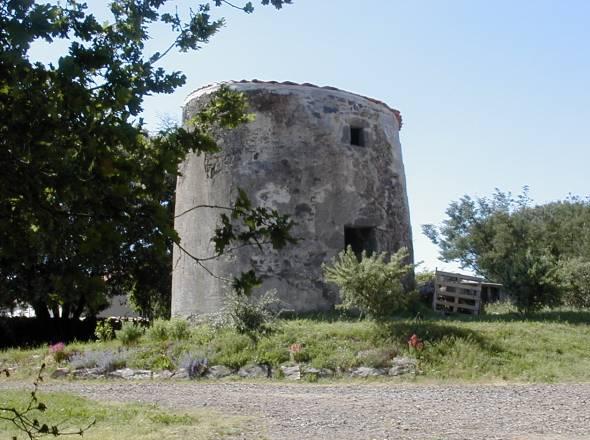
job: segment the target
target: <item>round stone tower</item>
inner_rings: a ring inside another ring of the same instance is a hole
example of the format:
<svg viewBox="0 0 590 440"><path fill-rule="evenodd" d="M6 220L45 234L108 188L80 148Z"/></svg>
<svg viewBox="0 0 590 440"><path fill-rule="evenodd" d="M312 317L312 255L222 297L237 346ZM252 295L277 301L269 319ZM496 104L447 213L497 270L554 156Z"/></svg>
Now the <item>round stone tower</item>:
<svg viewBox="0 0 590 440"><path fill-rule="evenodd" d="M172 300L172 314L179 317L220 311L227 286L216 276L229 277L254 267L263 280L262 291L275 288L287 307L297 311L318 311L331 309L338 300L337 291L322 281L321 265L349 245L356 251L393 252L405 246L412 256L411 230L399 131L402 123L400 113L379 101L329 87L319 87L309 84L262 82L254 80L224 83L246 95L255 120L236 129L221 132L217 139L222 152L208 155L190 155L181 166L176 191L176 227L184 249L198 258L214 255L212 237L221 211L207 208L191 209L199 205L230 206L235 199L239 188L244 189L254 205L276 208L281 213L290 215L296 224L291 233L301 241L280 251L269 250L261 254L257 249L241 248L229 255L197 264L178 247L174 248ZM184 117L185 122L200 109L211 93L218 89L218 84L202 88L192 93L185 102Z"/></svg>

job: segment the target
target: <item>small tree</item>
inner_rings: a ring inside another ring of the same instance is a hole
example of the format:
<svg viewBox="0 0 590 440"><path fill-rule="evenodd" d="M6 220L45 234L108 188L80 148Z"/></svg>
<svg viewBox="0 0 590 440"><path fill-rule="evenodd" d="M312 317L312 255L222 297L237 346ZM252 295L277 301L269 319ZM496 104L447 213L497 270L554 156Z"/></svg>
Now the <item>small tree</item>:
<svg viewBox="0 0 590 440"><path fill-rule="evenodd" d="M590 308L590 262L581 258L574 258L560 262L558 272L562 293L562 299L564 303L569 306L581 308Z"/></svg>
<svg viewBox="0 0 590 440"><path fill-rule="evenodd" d="M560 290L557 275L557 264L559 260L582 254L587 251L590 242L585 225L590 217L590 204L574 197L561 202L556 202L545 205L532 206L526 187L522 194L515 198L509 193L498 191L490 198L472 198L466 195L457 202L452 202L446 212L447 217L440 226L424 225L423 231L440 250L441 259L447 262L454 261L486 278L502 283L511 296L519 311L524 313L536 310L544 306L558 305L560 298Z"/></svg>
<svg viewBox="0 0 590 440"><path fill-rule="evenodd" d="M278 298L277 291L273 289L266 292L259 297L255 298L235 290L231 291L227 296L225 302L225 313L230 325L239 332L252 335L269 333L272 329L272 325L279 313L280 300Z"/></svg>
<svg viewBox="0 0 590 440"><path fill-rule="evenodd" d="M248 121L247 102L242 95L223 87L191 122L191 130L172 126L148 137L141 115L146 96L171 93L185 83L185 74L164 69L160 61L173 51L195 51L207 43L225 23L222 18L214 18L216 5L236 8L252 13L253 2L153 0L113 0L102 2L20 0L0 2L0 305L11 307L15 302L31 304L39 318L95 315L113 294L130 293L134 304L148 315L166 314L170 292L171 246L180 241L173 227L174 183L179 165L190 152L207 153L219 150L212 135L216 128L231 128ZM277 215L258 208L254 216L266 215L263 232L254 226L248 237L262 242L269 233L273 245L280 245L280 229L288 224ZM35 59L30 49L37 43L56 44L68 45L59 58L50 64ZM160 51L151 52L147 44L156 29L171 28L170 42L163 42ZM254 209L229 207L236 220L252 215ZM216 253L222 253L235 236L228 234L216 242ZM280 8L292 0L260 0L261 4Z"/></svg>
<svg viewBox="0 0 590 440"><path fill-rule="evenodd" d="M409 254L404 247L390 257L385 253L368 255L363 251L360 261L350 246L346 250L339 253L332 261L330 265L322 265L324 280L339 286L342 303L336 307L345 310L357 310L373 318L379 319L391 316L394 312L403 308L407 301L403 280L410 272L414 266L406 263Z"/></svg>

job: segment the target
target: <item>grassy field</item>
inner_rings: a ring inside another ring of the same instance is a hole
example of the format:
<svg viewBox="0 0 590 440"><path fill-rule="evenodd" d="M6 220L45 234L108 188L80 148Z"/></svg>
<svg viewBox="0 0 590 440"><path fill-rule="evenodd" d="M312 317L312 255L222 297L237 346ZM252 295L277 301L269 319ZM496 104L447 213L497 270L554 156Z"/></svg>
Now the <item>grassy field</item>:
<svg viewBox="0 0 590 440"><path fill-rule="evenodd" d="M46 412L35 414L41 423L58 424L62 432L75 432L89 425L93 420L97 422L84 433L83 438L90 440L149 439L189 439L198 440L219 439L225 436L242 432L246 419L242 418L221 416L213 411L205 410L177 413L164 411L152 405L130 404L121 405L105 404L62 393L44 393L42 391L38 393L39 401L47 406ZM22 408L26 406L29 394L18 391L3 391L0 397L0 407L13 407ZM7 438L26 438L25 434L17 430L11 422L0 420L0 432ZM0 411L0 416L5 414Z"/></svg>
<svg viewBox="0 0 590 440"><path fill-rule="evenodd" d="M234 369L250 363L266 363L275 367L293 361L288 348L296 342L304 347L294 360L314 367L344 370L359 366L386 367L393 356L416 356L421 374L415 379L411 377L402 380L430 380L548 382L590 381L590 311L554 310L541 312L524 317L502 306L488 307L487 313L478 317L445 316L425 313L422 318L402 318L381 323L333 316L325 316L279 320L269 335L254 337L226 328L217 329L207 325L197 326L176 339L160 332L157 336L152 332L142 336L136 345L124 346L117 340L101 343L71 344L66 348L71 352L92 352L99 357L101 353L116 354L120 365L147 369L177 368L185 359L207 359L209 365L222 364ZM50 369L59 365L51 362L46 346L32 350L8 350L0 353L0 365L17 366L16 376L27 377L34 373L44 359L50 363ZM414 333L425 341L425 349L418 351L409 348L407 340Z"/></svg>

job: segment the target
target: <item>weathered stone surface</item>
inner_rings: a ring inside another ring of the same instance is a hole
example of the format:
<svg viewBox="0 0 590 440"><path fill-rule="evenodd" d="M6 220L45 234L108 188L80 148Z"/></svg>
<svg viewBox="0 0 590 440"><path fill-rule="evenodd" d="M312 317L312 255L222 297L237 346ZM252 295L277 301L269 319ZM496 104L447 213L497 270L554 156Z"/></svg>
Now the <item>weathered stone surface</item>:
<svg viewBox="0 0 590 440"><path fill-rule="evenodd" d="M296 365L292 366L281 366L280 369L284 375L285 379L292 380L300 380L301 378L301 369L299 365Z"/></svg>
<svg viewBox="0 0 590 440"><path fill-rule="evenodd" d="M363 378L377 376L382 376L388 374L386 369L367 367L359 367L351 370L351 377L359 377Z"/></svg>
<svg viewBox="0 0 590 440"><path fill-rule="evenodd" d="M105 370L101 368L84 368L80 369L74 370L73 375L74 378L83 379L92 379L101 378L105 376Z"/></svg>
<svg viewBox="0 0 590 440"><path fill-rule="evenodd" d="M388 375L393 376L397 376L405 374L416 374L416 359L404 357L397 357L392 360L392 367L388 371Z"/></svg>
<svg viewBox="0 0 590 440"><path fill-rule="evenodd" d="M218 379L226 377L232 374L232 370L225 366L221 365L215 365L210 367L209 367L205 375L205 377L214 379Z"/></svg>
<svg viewBox="0 0 590 440"><path fill-rule="evenodd" d="M161 379L168 379L173 377L174 376L174 372L167 370L164 370L156 372L153 375L154 378Z"/></svg>
<svg viewBox="0 0 590 440"><path fill-rule="evenodd" d="M70 372L70 369L68 368L59 368L52 372L52 373L50 377L54 379L61 378L68 376Z"/></svg>
<svg viewBox="0 0 590 440"><path fill-rule="evenodd" d="M179 368L174 372L173 377L177 379L187 379L190 377L186 368Z"/></svg>
<svg viewBox="0 0 590 440"><path fill-rule="evenodd" d="M245 378L266 378L271 376L271 372L268 366L264 365L248 365L239 369L238 376Z"/></svg>
<svg viewBox="0 0 590 440"><path fill-rule="evenodd" d="M322 378L329 378L334 376L334 371L330 369L326 368L322 368L320 369L307 366L303 366L305 367L302 367L302 372L303 376L310 375L317 375L317 377Z"/></svg>
<svg viewBox="0 0 590 440"><path fill-rule="evenodd" d="M244 188L255 205L275 208L291 216L297 225L291 232L306 245L294 245L277 252L259 253L256 249L241 248L231 255L206 262L207 270L200 267L183 251L175 246L172 297L172 314L178 316L216 313L222 308L225 286L221 279L211 276L210 272L227 277L254 267L263 280L262 292L275 287L286 308L298 311L330 310L338 299L336 290L322 282L321 263L326 262L344 248L346 242L369 250L392 252L404 246L412 250L411 233L404 171L399 135L400 115L382 103L344 91L300 85L243 82L230 84L231 88L245 93L256 120L231 131L218 131L217 138L222 152L206 155L190 155L181 166L177 184L175 225L185 249L193 255L206 256L216 254L211 239L221 211L207 208L191 209L198 205L230 206L235 199L239 188ZM218 85L197 90L185 101L184 118L187 122L207 101ZM360 132L361 145L353 145Z"/></svg>
<svg viewBox="0 0 590 440"><path fill-rule="evenodd" d="M116 378L120 378L129 380L144 379L148 379L152 378L154 373L150 370L136 370L129 368L125 368L123 369L119 369L112 372L108 373L108 377Z"/></svg>

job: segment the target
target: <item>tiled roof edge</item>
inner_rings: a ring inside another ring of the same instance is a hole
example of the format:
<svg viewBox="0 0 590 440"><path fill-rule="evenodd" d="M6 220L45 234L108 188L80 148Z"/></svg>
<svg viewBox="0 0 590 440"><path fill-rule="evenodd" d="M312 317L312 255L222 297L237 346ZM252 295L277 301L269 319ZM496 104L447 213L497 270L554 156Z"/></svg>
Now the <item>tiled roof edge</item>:
<svg viewBox="0 0 590 440"><path fill-rule="evenodd" d="M383 106L394 114L398 122L400 130L401 129L403 122L400 111L391 107L382 101L369 97L355 93L329 86L320 86L309 83L297 83L289 81L280 82L278 81L264 81L256 79L251 80L243 80L235 81L237 80L224 81L205 85L194 90L189 96L196 92L215 86L225 84L243 84L247 83L260 84L268 84L292 86L308 87L343 92L358 96L372 102Z"/></svg>

